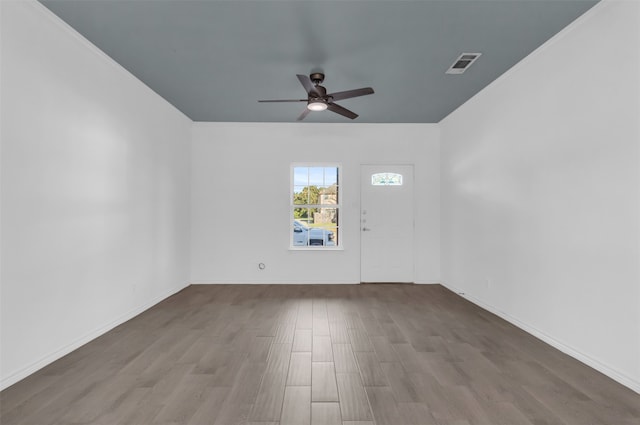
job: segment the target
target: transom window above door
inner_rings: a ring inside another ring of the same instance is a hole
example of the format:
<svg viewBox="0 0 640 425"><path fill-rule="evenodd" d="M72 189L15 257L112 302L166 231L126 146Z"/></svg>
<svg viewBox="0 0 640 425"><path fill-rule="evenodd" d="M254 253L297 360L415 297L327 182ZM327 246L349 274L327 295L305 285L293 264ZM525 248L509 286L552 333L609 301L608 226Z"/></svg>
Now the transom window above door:
<svg viewBox="0 0 640 425"><path fill-rule="evenodd" d="M335 248L340 246L340 236L341 232L339 217L341 199L340 186L340 166L335 164L308 164L300 165L294 164L291 168L291 192L290 217L291 223L290 240L292 249L320 249Z"/></svg>
<svg viewBox="0 0 640 425"><path fill-rule="evenodd" d="M387 172L377 173L371 175L371 185L376 186L403 186L403 178L402 174Z"/></svg>

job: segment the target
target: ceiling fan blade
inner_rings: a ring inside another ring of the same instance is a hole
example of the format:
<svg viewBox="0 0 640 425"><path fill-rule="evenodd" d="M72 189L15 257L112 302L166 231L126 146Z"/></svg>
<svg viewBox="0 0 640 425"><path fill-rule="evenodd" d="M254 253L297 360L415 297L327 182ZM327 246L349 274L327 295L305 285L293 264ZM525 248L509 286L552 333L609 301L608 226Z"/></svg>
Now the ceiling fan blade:
<svg viewBox="0 0 640 425"><path fill-rule="evenodd" d="M301 121L308 115L310 111L309 109L305 108L303 112L300 114L296 120L297 121Z"/></svg>
<svg viewBox="0 0 640 425"><path fill-rule="evenodd" d="M359 115L341 106L334 103L328 103L327 105L327 109L331 111L344 116L351 119L355 119Z"/></svg>
<svg viewBox="0 0 640 425"><path fill-rule="evenodd" d="M311 94L318 95L318 92L317 92L313 83L309 77L305 75L297 74L297 76L300 82L303 86L308 94Z"/></svg>
<svg viewBox="0 0 640 425"><path fill-rule="evenodd" d="M334 93L326 95L336 100L341 100L356 97L372 94L375 92L371 87L367 87L358 89L339 92Z"/></svg>
<svg viewBox="0 0 640 425"><path fill-rule="evenodd" d="M272 102L270 103L277 102L306 102L309 100L305 99L285 99L283 100L259 100L257 101L263 103L268 102Z"/></svg>

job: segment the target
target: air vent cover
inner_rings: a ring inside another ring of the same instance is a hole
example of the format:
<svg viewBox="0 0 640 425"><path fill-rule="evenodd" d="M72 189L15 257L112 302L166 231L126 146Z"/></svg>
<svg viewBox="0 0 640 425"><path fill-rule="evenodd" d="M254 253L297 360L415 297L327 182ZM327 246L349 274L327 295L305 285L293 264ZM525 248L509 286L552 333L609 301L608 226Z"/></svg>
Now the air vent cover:
<svg viewBox="0 0 640 425"><path fill-rule="evenodd" d="M446 72L448 74L460 74L464 73L466 69L467 69L477 60L481 53L462 53L455 61L452 65Z"/></svg>

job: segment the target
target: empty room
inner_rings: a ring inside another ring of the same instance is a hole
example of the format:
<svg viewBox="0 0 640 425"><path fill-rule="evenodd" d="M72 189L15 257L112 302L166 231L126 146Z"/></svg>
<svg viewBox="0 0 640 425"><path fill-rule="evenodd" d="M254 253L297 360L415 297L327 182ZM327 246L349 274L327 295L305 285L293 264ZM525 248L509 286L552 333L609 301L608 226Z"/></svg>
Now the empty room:
<svg viewBox="0 0 640 425"><path fill-rule="evenodd" d="M620 0L0 0L0 425L636 425L640 423L640 1Z"/></svg>

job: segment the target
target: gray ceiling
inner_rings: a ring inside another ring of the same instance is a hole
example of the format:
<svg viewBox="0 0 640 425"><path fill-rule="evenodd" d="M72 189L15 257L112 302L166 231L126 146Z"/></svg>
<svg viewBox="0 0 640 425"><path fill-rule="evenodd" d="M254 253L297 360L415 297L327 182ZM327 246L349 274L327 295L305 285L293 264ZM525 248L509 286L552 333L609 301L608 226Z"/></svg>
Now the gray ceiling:
<svg viewBox="0 0 640 425"><path fill-rule="evenodd" d="M259 104L256 99L305 98L306 94L295 75L321 69L326 75L324 86L331 92L370 86L377 92L373 95L340 101L341 105L359 114L356 122L379 123L433 123L439 121L595 4L595 0L447 0L443 1L303 0L292 1L146 0L41 0L42 3L194 121L292 122L304 108L304 103ZM462 75L446 75L445 71L462 52L481 52L482 56ZM305 122L347 122L344 117L326 111L310 114Z"/></svg>

